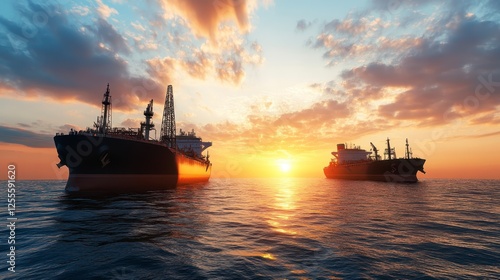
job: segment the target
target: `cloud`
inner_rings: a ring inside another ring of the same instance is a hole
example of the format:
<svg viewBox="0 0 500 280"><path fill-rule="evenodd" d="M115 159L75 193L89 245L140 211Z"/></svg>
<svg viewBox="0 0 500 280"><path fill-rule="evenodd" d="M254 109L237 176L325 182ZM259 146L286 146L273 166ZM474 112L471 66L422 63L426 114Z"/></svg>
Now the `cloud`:
<svg viewBox="0 0 500 280"><path fill-rule="evenodd" d="M326 100L314 104L309 108L295 112L282 114L282 115L272 123L277 127L287 126L296 128L300 130L310 129L315 127L318 128L326 124L331 125L336 123L336 119L346 118L350 115L350 111L345 103L340 103L335 100Z"/></svg>
<svg viewBox="0 0 500 280"><path fill-rule="evenodd" d="M465 136L465 137L474 138L482 138L495 136L500 135L500 131L497 131L495 132L483 134L473 135L469 136Z"/></svg>
<svg viewBox="0 0 500 280"><path fill-rule="evenodd" d="M251 29L250 18L251 13L257 6L257 1L235 0L184 1L172 0L159 1L169 30L167 34L171 51L177 55L169 55L159 59L168 59L177 71L185 72L191 77L203 80L215 78L222 82L238 85L244 82L246 66L251 65L259 65L263 62L262 47L258 42L249 40L244 34Z"/></svg>
<svg viewBox="0 0 500 280"><path fill-rule="evenodd" d="M140 76L135 76L129 73L127 61L121 57L121 53L126 55L130 51L123 37L117 32L115 28L102 18L98 19L94 26L76 26L70 23L66 15L59 6L43 6L31 2L24 8L18 9L19 17L24 18L31 18L33 13L47 11L47 23L34 26L30 34L26 34L26 27L19 23L0 17L0 29L5 29L0 38L0 87L19 92L27 96L46 96L59 100L75 100L99 106L101 97L109 82L113 99L113 108L117 109L128 110L135 108L138 100L146 102L150 99L162 97L165 89L164 81L155 81L148 77Z"/></svg>
<svg viewBox="0 0 500 280"><path fill-rule="evenodd" d="M440 140L445 141L455 141L458 139L476 139L480 138L497 137L499 134L500 136L500 131L494 131L494 132L475 134L459 135L445 136Z"/></svg>
<svg viewBox="0 0 500 280"><path fill-rule="evenodd" d="M87 25L86 28L95 34L100 43L106 43L109 49L117 53L130 54L130 50L125 40L122 35L118 33L116 29L110 24L106 20L99 18L95 24L96 28L92 27L94 26Z"/></svg>
<svg viewBox="0 0 500 280"><path fill-rule="evenodd" d="M140 126L140 123L144 120L142 119L134 119L128 118L120 123L121 128L122 127L129 128L135 128Z"/></svg>
<svg viewBox="0 0 500 280"><path fill-rule="evenodd" d="M245 66L260 65L263 61L262 48L258 42L248 42L240 36L235 30L228 27L225 27L220 29L220 38L218 46L214 46L208 43L202 44L201 46L185 45L176 57L168 56L161 58L155 58L147 60L148 68L147 72L154 78L166 80L167 77L161 77L166 73L170 73L181 70L186 73L191 77L202 80L217 78L219 81L236 85L241 84L245 76Z"/></svg>
<svg viewBox="0 0 500 280"><path fill-rule="evenodd" d="M269 155L281 150L294 151L294 156L299 156L320 150L324 151L332 148L333 143L347 141L391 127L379 119L367 121L360 121L355 125L344 123L345 118L340 118L335 122L328 121L322 122L309 122L314 125L305 130L298 130L292 126L281 126L277 127L273 126L273 122L280 119L280 116L271 116L265 117L259 116L255 119L249 116L249 120L253 122L251 127L246 127L242 124L238 124L230 122L226 122L215 124L209 124L202 126L190 125L182 126L190 129L194 128L198 135L202 135L204 139L217 143L217 147L222 147L230 154L238 154L244 157L248 156Z"/></svg>
<svg viewBox="0 0 500 280"><path fill-rule="evenodd" d="M0 142L18 144L36 148L41 148L54 147L53 136L54 135L50 135L37 133L27 130L15 128L3 126L0 126Z"/></svg>
<svg viewBox="0 0 500 280"><path fill-rule="evenodd" d="M202 80L206 78L207 74L210 70L210 68L214 68L213 62L213 58L211 58L209 54L198 49L194 49L193 52L192 58L188 58L179 61L182 68L191 76Z"/></svg>
<svg viewBox="0 0 500 280"><path fill-rule="evenodd" d="M388 23L384 23L380 18L373 18L371 19L367 17L355 18L348 17L342 21L335 19L328 23L324 27L325 31L332 31L350 36L354 35L355 36L372 32L376 31L381 28L388 26Z"/></svg>
<svg viewBox="0 0 500 280"><path fill-rule="evenodd" d="M332 140L344 141L391 127L392 123L386 122L379 118L358 119L352 118L355 111L348 102L339 102L331 98L316 102L302 109L274 114L263 114L262 111L268 112L270 107L278 105L268 101L260 101L251 106L252 112L246 116L246 121L241 123L226 121L219 123L200 126L192 124L182 124L181 126L187 130L194 129L205 138L223 145L229 151L242 154L261 153L271 153L279 149L299 151L298 153L307 153L315 150L331 148Z"/></svg>
<svg viewBox="0 0 500 280"><path fill-rule="evenodd" d="M495 124L499 121L495 114L500 107L500 41L500 24L496 15L477 12L483 8L492 7L485 4L482 8L461 2L453 6L443 6L439 14L425 15L424 11L417 10L426 5L434 4L430 1L414 5L408 1L402 1L401 5L410 5L415 9L414 13L420 15L418 23L409 34L403 25L394 20L389 24L377 17L377 11L340 20L335 19L325 24L323 30L314 41L309 41L310 47L327 50L323 56L331 66L345 59L351 59L352 64L362 64L345 69L339 77L341 81L330 86L315 82L312 87L327 94L333 94L342 100L350 102L352 108L362 108L374 110L375 116L394 124L403 121L423 126L444 124L456 118L463 118L470 123ZM374 5L379 6L387 2L374 1Z"/></svg>
<svg viewBox="0 0 500 280"><path fill-rule="evenodd" d="M323 29L321 33L317 35L314 39L309 39L308 43L312 48L325 50L323 57L329 60L328 66L332 66L346 59L370 55L376 50L380 51L382 49L376 47L375 42L383 31L392 25L379 17L370 15L365 16L355 14L351 14L342 20L335 19L323 25ZM389 52L392 50L384 50Z"/></svg>
<svg viewBox="0 0 500 280"><path fill-rule="evenodd" d="M80 16L85 16L89 14L90 13L90 9L88 7L82 6L76 6L71 8L70 12L74 13Z"/></svg>
<svg viewBox="0 0 500 280"><path fill-rule="evenodd" d="M102 0L96 0L97 4L98 4L97 11L101 17L105 19L109 17L113 14L118 14L117 10L113 8L111 8L103 3Z"/></svg>
<svg viewBox="0 0 500 280"><path fill-rule="evenodd" d="M164 0L160 2L162 8L168 11L172 9L184 18L191 29L197 36L209 38L213 41L217 40L218 30L220 23L227 21L231 21L236 23L240 31L246 32L250 29L249 16L249 3L245 0L206 0L202 1L194 0Z"/></svg>
<svg viewBox="0 0 500 280"><path fill-rule="evenodd" d="M146 31L146 29L143 25L136 21L137 22L132 22L131 25L138 31L142 32Z"/></svg>
<svg viewBox="0 0 500 280"><path fill-rule="evenodd" d="M376 86L385 88L394 87L408 88L396 96L394 102L379 106L379 112L382 117L411 120L421 120L422 124L441 124L449 120L450 115L463 116L485 112L494 112L500 104L500 65L496 62L500 60L500 49L497 45L500 41L500 24L489 21L465 19L454 29L447 31L447 38L443 40L428 40L419 46L413 49L413 53L407 55L398 63L392 64L374 63L346 71L342 74L342 78L357 84L361 87Z"/></svg>
<svg viewBox="0 0 500 280"><path fill-rule="evenodd" d="M302 19L298 21L296 26L296 30L299 31L304 31L309 28L312 24L312 22L309 22L303 19Z"/></svg>
<svg viewBox="0 0 500 280"><path fill-rule="evenodd" d="M176 59L170 57L166 57L162 59L158 58L153 58L146 61L146 72L154 79L158 81L162 81L168 84L172 84L172 77L170 73L175 72L174 70L177 66L178 62Z"/></svg>

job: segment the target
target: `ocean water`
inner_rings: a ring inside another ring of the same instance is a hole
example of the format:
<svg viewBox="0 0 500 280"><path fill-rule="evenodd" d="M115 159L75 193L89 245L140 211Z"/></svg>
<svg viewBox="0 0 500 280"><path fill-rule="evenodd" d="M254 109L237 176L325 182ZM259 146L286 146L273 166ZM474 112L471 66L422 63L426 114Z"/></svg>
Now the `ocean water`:
<svg viewBox="0 0 500 280"><path fill-rule="evenodd" d="M16 189L15 273L7 270L9 229L4 226L0 238L1 279L370 279L500 279L500 180L438 180L426 179L416 184L401 184L315 179L212 179L209 183L178 187L170 190L141 193L98 196L65 194L63 181L18 181ZM5 197L2 214L7 225L7 202ZM3 180L2 185L6 197L7 184Z"/></svg>

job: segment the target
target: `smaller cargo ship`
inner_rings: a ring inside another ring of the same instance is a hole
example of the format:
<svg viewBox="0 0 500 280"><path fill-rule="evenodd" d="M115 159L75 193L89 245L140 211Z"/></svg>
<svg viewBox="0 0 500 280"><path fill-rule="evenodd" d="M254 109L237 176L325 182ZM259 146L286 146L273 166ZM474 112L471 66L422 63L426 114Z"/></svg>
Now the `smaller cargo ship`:
<svg viewBox="0 0 500 280"><path fill-rule="evenodd" d="M378 150L373 143L370 142L374 155L371 157L372 151L367 151L357 146L353 146L348 148L346 144L337 144L337 151L331 153L336 157L332 159L328 166L324 168L324 173L327 178L354 180L364 180L393 182L414 183L418 181L416 174L419 171L425 174L423 167L426 160L412 156L412 153L408 143L408 139L406 139L406 149L404 158L396 158L395 149L391 147L389 138L387 140L387 147L385 150L383 160L378 154Z"/></svg>

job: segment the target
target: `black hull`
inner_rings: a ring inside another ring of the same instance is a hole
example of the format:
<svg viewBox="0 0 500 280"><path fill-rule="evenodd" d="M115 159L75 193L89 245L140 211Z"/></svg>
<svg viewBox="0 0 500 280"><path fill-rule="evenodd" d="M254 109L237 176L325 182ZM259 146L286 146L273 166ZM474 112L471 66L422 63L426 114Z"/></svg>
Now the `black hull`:
<svg viewBox="0 0 500 280"><path fill-rule="evenodd" d="M80 134L76 135L63 135L55 136L54 139L61 165L66 165L69 169L69 175L66 187L66 191L106 191L147 190L171 188L177 185L209 181L211 173L211 164L203 160L190 157L156 142L107 136L96 136Z"/></svg>
<svg viewBox="0 0 500 280"><path fill-rule="evenodd" d="M353 180L364 180L375 181L394 182L413 183L418 181L416 174L419 171L423 172L424 159L413 158L415 159L397 159L373 161L369 161L345 164L332 164L329 166L324 168L324 173L327 178Z"/></svg>

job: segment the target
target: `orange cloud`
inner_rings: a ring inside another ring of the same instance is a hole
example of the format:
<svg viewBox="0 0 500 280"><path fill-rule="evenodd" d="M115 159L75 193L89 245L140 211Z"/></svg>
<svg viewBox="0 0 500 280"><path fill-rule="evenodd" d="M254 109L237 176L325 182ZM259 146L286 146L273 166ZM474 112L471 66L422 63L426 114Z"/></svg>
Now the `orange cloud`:
<svg viewBox="0 0 500 280"><path fill-rule="evenodd" d="M348 141L357 137L387 128L393 123L381 121L377 118L362 120L352 118L354 112L347 103L340 103L334 100L324 100L315 103L305 109L272 115L261 114L258 106L253 106L253 112L247 116L247 121L243 123L235 123L227 121L222 123L199 126L192 124L182 124L187 130L194 129L205 138L215 142L226 149L238 154L246 154L250 149L252 153L263 154L279 150L294 149L301 153L322 148L328 148L332 145L331 141L334 136L340 141ZM269 106L267 100L262 106Z"/></svg>
<svg viewBox="0 0 500 280"><path fill-rule="evenodd" d="M165 85L171 84L173 79L172 75L169 73L175 73L175 68L178 63L176 59L170 57L166 57L162 59L156 58L146 60L146 66L147 64L146 72L154 79Z"/></svg>
<svg viewBox="0 0 500 280"><path fill-rule="evenodd" d="M102 18L107 18L111 16L113 14L118 14L117 10L106 5L101 1L103 0L96 0L97 4L98 4L97 11Z"/></svg>
<svg viewBox="0 0 500 280"><path fill-rule="evenodd" d="M164 0L160 3L165 9L172 8L187 21L188 25L197 36L206 37L214 40L217 36L219 24L224 21L231 21L236 22L240 30L244 32L248 31L250 27L249 20L249 6L246 0L205 0L201 1L195 0Z"/></svg>
<svg viewBox="0 0 500 280"><path fill-rule="evenodd" d="M247 43L239 37L239 35L226 28L221 37L221 39L217 48L204 44L199 48L193 47L189 48L187 53L174 58L170 57L148 59L146 72L160 84L167 84L172 78L171 73L176 73L176 70L182 70L190 76L197 79L204 80L210 77L215 77L221 81L237 85L241 83L245 76L245 65L259 65L263 62L262 49L258 42Z"/></svg>

